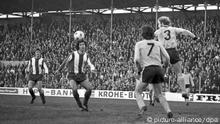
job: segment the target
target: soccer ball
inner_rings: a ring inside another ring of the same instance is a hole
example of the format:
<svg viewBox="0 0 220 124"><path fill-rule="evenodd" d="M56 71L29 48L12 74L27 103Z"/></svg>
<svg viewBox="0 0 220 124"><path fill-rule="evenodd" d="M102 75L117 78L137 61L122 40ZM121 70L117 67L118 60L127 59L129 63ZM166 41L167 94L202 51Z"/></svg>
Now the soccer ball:
<svg viewBox="0 0 220 124"><path fill-rule="evenodd" d="M85 38L85 36L84 32L80 31L76 31L74 34L74 39L77 40L81 40Z"/></svg>

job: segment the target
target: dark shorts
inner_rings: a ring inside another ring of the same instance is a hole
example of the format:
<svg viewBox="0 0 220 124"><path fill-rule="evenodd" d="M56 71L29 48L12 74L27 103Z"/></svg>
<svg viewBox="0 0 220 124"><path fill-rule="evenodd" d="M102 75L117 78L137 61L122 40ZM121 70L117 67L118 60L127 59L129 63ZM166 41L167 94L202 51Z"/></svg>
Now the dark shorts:
<svg viewBox="0 0 220 124"><path fill-rule="evenodd" d="M192 86L190 84L186 84L185 87L186 88L190 88Z"/></svg>
<svg viewBox="0 0 220 124"><path fill-rule="evenodd" d="M175 48L169 48L171 49L166 49L170 57L170 63L173 64L178 63L176 62L181 61L181 59L178 52Z"/></svg>
<svg viewBox="0 0 220 124"><path fill-rule="evenodd" d="M152 83L152 84L156 83L160 83L164 82L164 71L162 67L155 65L150 65L152 66L148 66L144 68L142 75L142 82L147 83Z"/></svg>
<svg viewBox="0 0 220 124"><path fill-rule="evenodd" d="M67 76L68 80L72 80L76 81L77 84L79 84L87 79L87 77L85 73L77 73L79 74L72 73L68 73Z"/></svg>
<svg viewBox="0 0 220 124"><path fill-rule="evenodd" d="M43 79L43 74L30 74L29 77L29 81L34 81L35 82L44 80Z"/></svg>

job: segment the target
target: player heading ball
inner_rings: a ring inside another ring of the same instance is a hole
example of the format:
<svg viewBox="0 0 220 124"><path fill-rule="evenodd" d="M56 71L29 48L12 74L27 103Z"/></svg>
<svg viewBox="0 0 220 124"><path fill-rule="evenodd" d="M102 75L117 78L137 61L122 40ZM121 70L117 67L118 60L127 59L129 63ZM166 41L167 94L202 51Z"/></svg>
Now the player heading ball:
<svg viewBox="0 0 220 124"><path fill-rule="evenodd" d="M86 51L88 47L87 48L87 43L84 39L85 36L83 32L81 31L76 31L74 34L74 38L76 41L77 42L76 47L76 51L73 51L63 62L60 66L56 73L58 73L65 68L67 68L67 75L68 81L72 89L74 98L75 99L77 104L81 111L88 111L88 102L91 95L92 90L92 86L89 81L87 77L87 73L85 70L86 65L89 65L92 72L96 72L94 65L91 63L90 58ZM78 85L80 85L86 89L86 90L83 103L80 101L79 95L77 89L78 89Z"/></svg>

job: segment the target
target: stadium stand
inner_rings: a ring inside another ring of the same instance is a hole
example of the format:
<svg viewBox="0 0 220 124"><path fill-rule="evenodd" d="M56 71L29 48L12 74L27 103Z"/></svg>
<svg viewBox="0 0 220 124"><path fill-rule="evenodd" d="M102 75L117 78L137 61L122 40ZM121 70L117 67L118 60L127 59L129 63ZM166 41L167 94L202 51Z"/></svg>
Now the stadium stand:
<svg viewBox="0 0 220 124"><path fill-rule="evenodd" d="M86 38L89 43L89 47L88 49L94 63L98 71L98 74L89 74L89 77L95 89L116 90L134 90L135 81L133 63L134 43L140 40L139 29L143 24L147 24L154 25L154 19L150 18L145 19L143 15L126 14L124 15L115 15L117 16L114 21L113 32L113 42L110 42L109 37L109 21L108 17L101 18L96 16L80 16L74 19L72 30L74 31L83 29L86 34ZM1 40L2 38L0 53L1 53L0 60L15 61L24 61L29 59L33 54L32 48L39 47L43 50L43 55L47 60L50 72L49 80L45 82L45 87L50 88L69 88L64 74L59 77L55 77L53 73L61 62L74 47L74 42L68 42L68 23L58 21L48 22L43 22L39 19L34 22L34 40L30 43L30 23L25 22L18 25L8 25L5 27L1 27ZM202 37L200 41L193 41L190 39L179 37L179 48L183 62L184 67L188 67L191 71L195 84L193 91L198 93L200 77L201 79L201 87L203 93L220 93L220 76L219 72L220 64L218 60L215 56L220 55L219 46L219 38L213 25L218 21L217 18L208 18L207 28L208 36L205 40L203 37L203 31L201 17L195 18L192 16L184 19L172 18L174 26L180 27L191 30L191 31ZM4 66L2 63L1 70L0 86L13 87L25 87L27 82L25 78L25 64L19 64L15 66L10 65ZM175 86L175 79L173 76L171 71L168 76L171 83L170 91L177 92L179 87Z"/></svg>

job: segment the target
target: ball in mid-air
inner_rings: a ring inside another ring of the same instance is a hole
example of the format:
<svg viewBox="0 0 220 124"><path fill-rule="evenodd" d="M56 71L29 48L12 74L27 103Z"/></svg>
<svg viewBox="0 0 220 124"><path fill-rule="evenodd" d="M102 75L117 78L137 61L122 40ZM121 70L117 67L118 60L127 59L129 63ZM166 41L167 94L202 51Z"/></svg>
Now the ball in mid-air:
<svg viewBox="0 0 220 124"><path fill-rule="evenodd" d="M81 40L85 38L85 35L83 31L76 31L74 34L74 39L77 40Z"/></svg>

